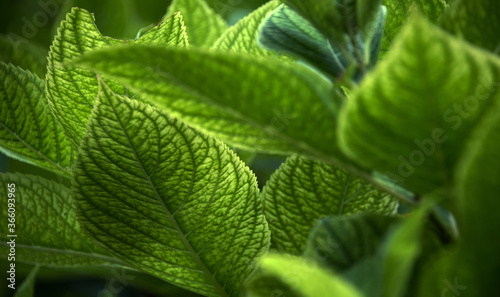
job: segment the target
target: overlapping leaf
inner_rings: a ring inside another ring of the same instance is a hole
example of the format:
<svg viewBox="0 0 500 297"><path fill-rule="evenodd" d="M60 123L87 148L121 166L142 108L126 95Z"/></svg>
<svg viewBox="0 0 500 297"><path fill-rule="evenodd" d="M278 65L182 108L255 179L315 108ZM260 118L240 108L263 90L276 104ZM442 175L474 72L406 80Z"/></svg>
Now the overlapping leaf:
<svg viewBox="0 0 500 297"><path fill-rule="evenodd" d="M118 40L102 36L94 24L94 15L83 9L73 8L61 25L51 47L46 81L47 92L51 109L57 120L59 121L74 147L78 146L85 133L86 123L91 111L98 88L97 80L94 73L82 69L67 67L61 67L60 63L70 60L98 48L124 43L125 41ZM158 26L154 28L137 40L138 43L149 44L174 45L185 46L187 41L181 15L177 13ZM113 90L119 94L128 95L126 88L115 83L108 82Z"/></svg>
<svg viewBox="0 0 500 297"><path fill-rule="evenodd" d="M495 0L461 0L450 6L450 10L443 18L442 24L445 29L477 46L484 48L497 54L500 52L500 38L498 33L500 30L500 3Z"/></svg>
<svg viewBox="0 0 500 297"><path fill-rule="evenodd" d="M224 32L227 28L227 25L223 18L215 12L204 0L173 0L166 14L169 16L179 11L182 13L183 19L186 24L186 31L191 45L208 48L212 46L215 42Z"/></svg>
<svg viewBox="0 0 500 297"><path fill-rule="evenodd" d="M342 99L333 90L333 86L320 75L303 66L291 65L251 56L222 53L198 49L180 49L149 46L133 46L129 45L95 51L75 61L74 64L96 72L122 83L135 92L167 110L172 115L203 131L213 134L229 144L252 150L282 153L298 152L333 161L343 158L335 144L336 114Z"/></svg>
<svg viewBox="0 0 500 297"><path fill-rule="evenodd" d="M305 246L309 234L316 221L324 216L339 215L358 213L376 213L389 215L395 213L398 204L388 195L377 190L366 182L361 180L350 173L338 167L296 156L291 156L273 175L263 190L264 207L266 216L270 223L273 246L280 251L296 254L301 254Z"/></svg>
<svg viewBox="0 0 500 297"><path fill-rule="evenodd" d="M82 224L87 233L125 261L151 274L187 289L209 296L238 296L245 280L253 270L253 261L267 250L270 240L268 227L263 214L255 176L222 142L199 133L156 109L114 94L107 86L103 85L89 123L89 130L82 144L73 183L73 188Z"/></svg>
<svg viewBox="0 0 500 297"><path fill-rule="evenodd" d="M30 71L40 77L44 76L46 71L47 59L46 60L47 50L35 44L30 43L25 39L12 33L7 35L0 35L0 60L7 64L10 63L19 67Z"/></svg>
<svg viewBox="0 0 500 297"><path fill-rule="evenodd" d="M415 7L431 21L436 22L446 10L447 4L442 0L426 0L422 1L408 0L384 0L384 4L387 8L387 18L385 23L384 36L381 47L382 54L391 50L394 39L401 29L406 23L412 7Z"/></svg>
<svg viewBox="0 0 500 297"><path fill-rule="evenodd" d="M63 131L50 112L46 99L43 81L35 75L18 67L0 62L0 150L11 157L43 167L58 173L69 176L72 160L72 148Z"/></svg>
<svg viewBox="0 0 500 297"><path fill-rule="evenodd" d="M0 176L1 185L0 190L0 202L5 206L1 208L1 217L5 219L5 223L0 225L0 233L3 238L15 239L15 253L16 261L33 264L58 267L95 266L124 266L123 262L110 256L100 248L94 245L82 232L75 213L71 198L71 191L64 186L37 176L16 174L2 174ZM9 226L7 221L9 208L11 208L8 203L15 203L15 226L12 233ZM6 245L7 241L2 241L0 249L2 257L7 258L10 246ZM18 235L16 237L7 238L11 234ZM9 193L13 194L10 198Z"/></svg>
<svg viewBox="0 0 500 297"><path fill-rule="evenodd" d="M366 166L389 176L411 191L422 195L443 187L445 194L453 182L452 172L465 147L465 143L481 118L500 97L498 88L500 77L500 60L496 57L456 39L420 17L415 17L401 34L393 53L364 80L359 89L352 94L341 114L339 132L340 143L345 153Z"/></svg>
<svg viewBox="0 0 500 297"><path fill-rule="evenodd" d="M335 275L314 263L295 256L271 254L263 258L260 264L258 271L248 286L248 291L247 296L252 297L284 296L291 297L307 297L330 296L355 297L361 297L363 296L355 287L339 276Z"/></svg>
<svg viewBox="0 0 500 297"><path fill-rule="evenodd" d="M32 269L19 288L16 288L15 294L14 297L33 297L34 295L34 290L35 278L37 273L39 269L38 265Z"/></svg>
<svg viewBox="0 0 500 297"><path fill-rule="evenodd" d="M269 13L279 6L279 0L273 0L255 10L250 14L239 21L233 26L224 32L224 33L214 44L213 49L224 51L232 51L251 54L259 56L274 56L275 54L260 47L257 43L257 38L259 30L259 26Z"/></svg>

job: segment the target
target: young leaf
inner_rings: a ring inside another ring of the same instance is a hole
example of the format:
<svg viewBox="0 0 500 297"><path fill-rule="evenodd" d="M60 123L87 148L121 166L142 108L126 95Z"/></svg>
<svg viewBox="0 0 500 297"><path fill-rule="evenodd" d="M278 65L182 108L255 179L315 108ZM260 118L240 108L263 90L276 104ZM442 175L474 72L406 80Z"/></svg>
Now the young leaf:
<svg viewBox="0 0 500 297"><path fill-rule="evenodd" d="M363 296L357 289L340 277L318 266L314 263L301 258L289 255L282 255L272 254L264 257L261 262L258 271L248 285L248 289L247 296L252 297L284 296L291 297L307 297L330 296L355 297L361 297Z"/></svg>
<svg viewBox="0 0 500 297"><path fill-rule="evenodd" d="M457 192L459 199L459 212L458 221L462 236L461 244L458 256L455 262L457 268L450 277L458 279L462 285L466 285L467 294L473 296L487 296L493 294L497 291L500 259L500 241L491 238L488 234L497 234L500 227L500 219L498 214L500 209L500 202L498 195L500 188L498 181L500 166L498 155L500 148L500 105L497 101L497 105L492 109L482 122L469 142L468 150L464 155L463 161L456 172L457 176Z"/></svg>
<svg viewBox="0 0 500 297"><path fill-rule="evenodd" d="M265 48L287 54L291 54L299 58L303 58L314 66L335 78L340 76L347 68L348 62L338 49L332 47L326 38L304 18L292 9L283 4L265 18L260 27L258 37L258 43Z"/></svg>
<svg viewBox="0 0 500 297"><path fill-rule="evenodd" d="M389 176L416 194L423 195L437 189L450 187L452 183L452 172L465 147L465 143L481 118L494 102L499 100L500 59L496 57L456 39L420 17L415 17L401 34L392 55L386 59L364 80L359 89L352 94L341 114L339 121L339 142L345 153L365 166Z"/></svg>
<svg viewBox="0 0 500 297"><path fill-rule="evenodd" d="M253 261L268 249L270 237L268 227L263 214L256 179L252 172L221 142L199 133L156 109L137 101L133 101L115 94L102 83L98 98L89 122L87 135L82 143L73 182L73 189L82 225L90 236L104 245L110 251L128 263L158 277L184 288L208 296L238 296L245 280L253 270Z"/></svg>
<svg viewBox="0 0 500 297"><path fill-rule="evenodd" d="M427 0L423 1L409 0L384 0L384 4L387 8L387 18L385 23L384 36L381 47L381 52L383 53L391 50L393 41L396 36L406 23L411 8L416 7L429 21L436 22L446 10L447 4L442 0Z"/></svg>
<svg viewBox="0 0 500 297"><path fill-rule="evenodd" d="M0 62L0 150L9 156L16 159L42 167L63 175L70 176L70 171L73 153L71 146L62 129L51 114L46 100L43 81L35 75L18 67Z"/></svg>
<svg viewBox="0 0 500 297"><path fill-rule="evenodd" d="M173 116L178 117L190 125L213 135L234 146L256 151L283 153L297 152L307 154L333 162L343 158L335 144L336 113L343 99L333 91L332 84L316 73L303 66L293 65L252 56L223 53L199 49L185 49L130 45L97 50L74 61L74 65L98 72L123 84L167 110Z"/></svg>
<svg viewBox="0 0 500 297"><path fill-rule="evenodd" d="M61 25L50 49L49 56L48 72L46 78L46 87L51 110L75 148L78 146L85 133L87 120L90 114L98 89L98 84L94 73L80 69L68 67L60 67L59 63L81 56L95 49L125 43L122 41L102 36L95 25L94 15L83 9L73 8ZM158 26L154 28L137 40L137 43L186 46L187 41L181 15L177 13ZM128 95L128 90L116 83L108 82L111 88L119 94Z"/></svg>
<svg viewBox="0 0 500 297"><path fill-rule="evenodd" d="M47 54L47 50L20 37L14 34L10 34L6 35L0 35L0 61L18 66L21 68L26 69L42 78L45 75L47 62L46 56Z"/></svg>
<svg viewBox="0 0 500 297"><path fill-rule="evenodd" d="M186 24L186 29L190 44L199 47L207 48L212 46L217 39L227 30L227 24L222 17L212 10L204 0L173 0L167 12L167 15L171 15L179 11L182 13L183 19Z"/></svg>
<svg viewBox="0 0 500 297"><path fill-rule="evenodd" d="M20 287L16 289L14 297L33 297L34 295L34 288L35 278L37 273L39 269L39 265L35 265L28 275L24 280Z"/></svg>
<svg viewBox="0 0 500 297"><path fill-rule="evenodd" d="M0 201L5 207L1 208L1 217L5 218L6 224L0 224L0 236L8 239L0 244L0 253L4 259L8 256L10 247L7 242L12 238L15 242L15 257L17 261L32 264L56 267L99 266L125 266L123 262L110 256L100 248L96 247L81 231L74 209L71 198L71 191L64 186L37 176L17 174L6 174L0 173ZM7 218L12 218L10 209L15 209L15 227L7 224ZM6 237L13 234L18 237ZM8 204L13 202L14 206Z"/></svg>
<svg viewBox="0 0 500 297"><path fill-rule="evenodd" d="M373 256L384 239L387 230L391 224L395 221L394 217L367 215L352 215L348 216L335 216L322 218L316 224L310 233L306 246L303 253L304 257L314 259L318 262L326 265L333 270L339 272L344 272L365 258Z"/></svg>
<svg viewBox="0 0 500 297"><path fill-rule="evenodd" d="M390 215L396 212L398 204L390 196L377 190L373 186L338 167L296 156L292 156L275 172L263 190L264 209L271 228L273 246L280 251L295 254L301 254L305 246L309 234L316 221L324 216L339 215L358 213L376 213Z"/></svg>
<svg viewBox="0 0 500 297"><path fill-rule="evenodd" d="M494 0L462 0L453 4L442 20L442 26L448 31L464 39L473 44L493 52L499 55L500 49L500 40L498 33L500 30L500 7L498 1Z"/></svg>
<svg viewBox="0 0 500 297"><path fill-rule="evenodd" d="M269 57L275 56L275 54L260 47L257 43L257 37L260 25L267 15L276 8L280 4L278 0L273 0L255 10L247 16L242 19L223 33L223 35L217 40L212 48L216 50L225 51L232 51L260 56Z"/></svg>
<svg viewBox="0 0 500 297"><path fill-rule="evenodd" d="M357 0L356 3L357 23L359 28L366 28L373 20L377 18L378 12L381 5L382 0Z"/></svg>

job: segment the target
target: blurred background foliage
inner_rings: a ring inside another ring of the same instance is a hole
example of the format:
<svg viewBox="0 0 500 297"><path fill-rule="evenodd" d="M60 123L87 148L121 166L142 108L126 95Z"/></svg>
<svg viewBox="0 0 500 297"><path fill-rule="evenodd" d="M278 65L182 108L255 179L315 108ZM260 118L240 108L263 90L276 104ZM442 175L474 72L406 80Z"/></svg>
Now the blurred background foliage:
<svg viewBox="0 0 500 297"><path fill-rule="evenodd" d="M60 23L73 6L84 8L95 14L97 27L103 35L123 39L133 39L141 28L154 24L158 24L162 19L171 1L135 0L115 0L109 1L97 0L3 0L0 3L0 34L41 51L47 54ZM180 296L187 297L199 295L186 291L147 275L121 271L122 270L108 271L101 269L91 269L79 270L42 268L39 271L36 279L35 296L75 297L92 296L106 297L115 296L123 297L142 296ZM231 25L267 1L263 0L207 0L205 1ZM255 154L234 148L238 154L256 174L261 188L270 176L286 158L281 156ZM57 175L40 168L9 158L0 152L0 172L18 172L44 176L69 185L69 181L63 179ZM16 282L19 286L32 267L16 261ZM0 279L0 296L10 296L14 293L7 286L5 278ZM117 295L102 294L110 285L116 288ZM116 280L117 275L125 275L125 285ZM7 259L0 259L0 267L8 267Z"/></svg>

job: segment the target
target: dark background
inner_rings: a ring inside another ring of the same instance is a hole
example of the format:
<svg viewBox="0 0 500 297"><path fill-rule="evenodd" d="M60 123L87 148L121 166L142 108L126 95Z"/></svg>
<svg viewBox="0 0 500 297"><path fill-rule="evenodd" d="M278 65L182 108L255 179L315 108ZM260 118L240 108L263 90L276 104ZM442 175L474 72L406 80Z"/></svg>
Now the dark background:
<svg viewBox="0 0 500 297"><path fill-rule="evenodd" d="M140 28L160 22L166 11L170 1L137 0L123 0L117 1L93 0L3 0L0 3L0 34L15 36L26 42L38 45L48 52L51 43L61 20L65 18L65 14L74 6L83 7L96 15L96 25L103 35L124 39L134 39ZM106 271L102 269L85 269L69 270L41 268L36 281L35 296L75 297L146 296L199 296L149 276L136 274L124 285L119 282L110 282L116 278L115 274L121 275L123 271ZM206 0L209 5L225 19L231 25L244 16L267 1L263 0ZM238 151L257 176L261 188L270 175L283 161L284 157L265 155L259 155L255 156L246 152ZM58 180L56 175L37 167L11 159L0 153L0 172L18 172L39 175ZM22 280L32 267L16 261L16 285L20 285ZM0 277L0 296L13 296L12 290L7 288L5 277ZM104 289L111 284L117 288L118 295L98 294ZM7 267L8 263L4 259L0 259L0 267ZM132 272L126 272L127 277L131 278Z"/></svg>

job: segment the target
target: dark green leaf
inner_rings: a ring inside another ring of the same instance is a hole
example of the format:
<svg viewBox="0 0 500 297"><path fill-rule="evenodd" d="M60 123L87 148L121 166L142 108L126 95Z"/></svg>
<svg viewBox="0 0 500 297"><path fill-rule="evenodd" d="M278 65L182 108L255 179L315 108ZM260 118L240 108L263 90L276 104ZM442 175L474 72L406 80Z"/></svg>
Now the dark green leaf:
<svg viewBox="0 0 500 297"><path fill-rule="evenodd" d="M16 289L14 297L33 297L34 295L34 288L35 278L37 273L39 269L39 265L35 266L24 280L20 287Z"/></svg>

